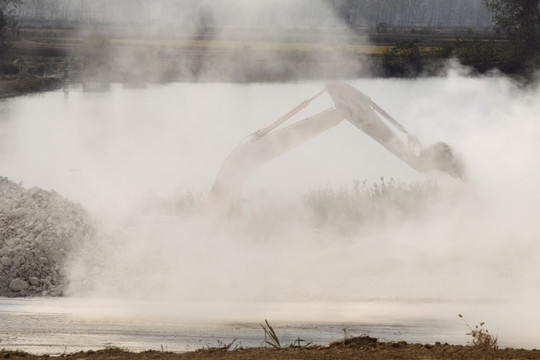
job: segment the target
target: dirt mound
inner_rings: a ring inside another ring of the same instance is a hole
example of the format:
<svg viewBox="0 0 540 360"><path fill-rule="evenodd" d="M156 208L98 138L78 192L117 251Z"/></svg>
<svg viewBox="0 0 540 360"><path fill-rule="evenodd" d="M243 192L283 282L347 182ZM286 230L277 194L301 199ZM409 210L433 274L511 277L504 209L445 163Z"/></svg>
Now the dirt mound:
<svg viewBox="0 0 540 360"><path fill-rule="evenodd" d="M358 337L348 337L340 341L337 341L330 343L329 347L337 347L358 348L363 348L376 347L377 345L378 339L373 337L365 336Z"/></svg>
<svg viewBox="0 0 540 360"><path fill-rule="evenodd" d="M65 273L65 266L73 250L83 243L87 243L93 236L92 226L86 213L82 207L62 197L54 191L47 191L37 188L26 189L4 177L0 177L0 296L10 297L33 296L37 295L46 296L61 296L67 284Z"/></svg>

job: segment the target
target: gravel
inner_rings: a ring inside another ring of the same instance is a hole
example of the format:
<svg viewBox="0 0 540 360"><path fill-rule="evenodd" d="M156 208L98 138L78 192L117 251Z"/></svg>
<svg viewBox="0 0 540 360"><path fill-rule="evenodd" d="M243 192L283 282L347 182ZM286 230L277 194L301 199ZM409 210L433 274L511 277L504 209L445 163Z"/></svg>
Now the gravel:
<svg viewBox="0 0 540 360"><path fill-rule="evenodd" d="M69 262L71 254L92 240L94 236L93 227L89 218L82 206L63 198L53 190L49 191L37 188L26 189L5 177L0 177L0 296L9 297L42 296L62 296L67 287L66 266Z"/></svg>

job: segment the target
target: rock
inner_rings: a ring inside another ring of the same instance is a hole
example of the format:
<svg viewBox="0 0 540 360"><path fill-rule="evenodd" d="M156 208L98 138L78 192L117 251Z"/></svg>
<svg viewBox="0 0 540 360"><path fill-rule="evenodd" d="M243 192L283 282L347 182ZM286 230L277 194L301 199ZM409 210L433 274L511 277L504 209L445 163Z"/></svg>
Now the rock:
<svg viewBox="0 0 540 360"><path fill-rule="evenodd" d="M7 214L8 219L14 219L19 218L23 216L24 216L25 212L26 211L22 208L18 208L11 211L11 212Z"/></svg>
<svg viewBox="0 0 540 360"><path fill-rule="evenodd" d="M21 279L17 278L15 279L14 279L10 282L9 287L12 290L18 292L16 291L26 290L29 288L29 284L25 281Z"/></svg>
<svg viewBox="0 0 540 360"><path fill-rule="evenodd" d="M6 255L5 255L1 258L0 259L0 264L2 264L4 266L9 266L13 263L12 262L11 258Z"/></svg>
<svg viewBox="0 0 540 360"><path fill-rule="evenodd" d="M6 241L6 245L10 248L14 248L15 247L17 243L17 239L15 238L10 238L10 239Z"/></svg>
<svg viewBox="0 0 540 360"><path fill-rule="evenodd" d="M34 286L39 284L40 282L39 278L35 277L31 277L29 280L30 284L34 285Z"/></svg>

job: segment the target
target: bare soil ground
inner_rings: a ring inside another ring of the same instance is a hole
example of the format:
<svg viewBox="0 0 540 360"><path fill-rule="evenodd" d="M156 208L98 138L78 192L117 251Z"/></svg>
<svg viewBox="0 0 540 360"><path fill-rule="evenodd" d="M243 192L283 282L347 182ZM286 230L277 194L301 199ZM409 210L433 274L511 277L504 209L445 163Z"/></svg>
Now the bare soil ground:
<svg viewBox="0 0 540 360"><path fill-rule="evenodd" d="M176 353L152 351L133 353L114 348L63 355L63 358L76 360L83 359L127 360L135 359L146 360L156 359L175 360L194 360L217 359L237 360L250 359L275 360L308 359L338 359L342 360L357 359L422 359L426 360L433 359L540 359L540 350L506 349L496 349L479 346L466 346L442 344L438 343L434 345L410 344L403 342L379 342L376 338L366 337L354 337L325 346L289 347L281 349L267 348L241 348L232 350L227 346L220 348L208 348L186 353ZM39 356L31 355L21 352L2 350L0 354L0 358L36 360L46 359L50 356Z"/></svg>

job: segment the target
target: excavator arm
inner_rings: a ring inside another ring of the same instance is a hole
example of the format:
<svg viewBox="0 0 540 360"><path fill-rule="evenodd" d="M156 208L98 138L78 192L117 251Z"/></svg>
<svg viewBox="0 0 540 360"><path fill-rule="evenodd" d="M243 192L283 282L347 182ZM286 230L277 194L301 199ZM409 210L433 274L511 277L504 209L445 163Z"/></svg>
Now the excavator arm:
<svg viewBox="0 0 540 360"><path fill-rule="evenodd" d="M371 137L392 153L412 167L420 171L438 170L443 171L454 177L463 177L463 165L454 155L451 149L447 144L440 142L426 148L401 125L368 97L356 89L342 82L329 82L324 90L304 102L266 128L257 131L247 137L225 160L210 191L210 198L213 203L225 209L230 209L238 198L245 182L259 167L306 141L337 125L346 119ZM305 107L324 92L328 93L335 104L334 107L278 130L275 129ZM407 142L402 140L383 119L393 126L407 137Z"/></svg>
<svg viewBox="0 0 540 360"><path fill-rule="evenodd" d="M326 90L336 105L344 107L350 110L347 120L378 142L389 151L406 163L417 170L423 172L434 170L443 171L453 177L464 179L464 166L462 160L456 157L449 145L443 142L437 142L425 148L416 137L411 134L400 124L367 96L353 87L341 82L331 82L326 85ZM383 118L400 132L407 137L407 142L403 142L383 119Z"/></svg>

